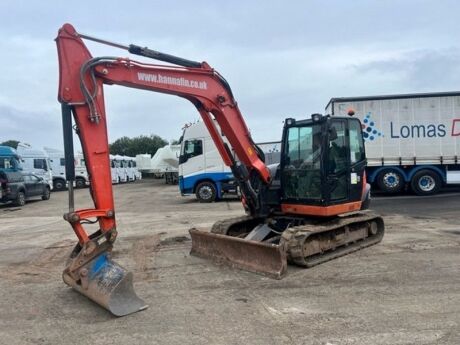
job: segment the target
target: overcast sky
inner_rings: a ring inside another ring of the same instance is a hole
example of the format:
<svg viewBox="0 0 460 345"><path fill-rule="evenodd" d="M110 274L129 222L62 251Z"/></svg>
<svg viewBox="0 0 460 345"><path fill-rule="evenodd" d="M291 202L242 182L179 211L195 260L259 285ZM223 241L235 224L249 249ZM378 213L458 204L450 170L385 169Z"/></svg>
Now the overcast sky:
<svg viewBox="0 0 460 345"><path fill-rule="evenodd" d="M206 61L229 81L242 112L256 142L280 140L283 119L287 117L303 118L314 112L322 112L330 97L460 90L460 1L199 1L96 1L0 1L0 140L17 139L38 147L47 146L62 149L60 107L57 101L58 65L54 39L59 28L66 22L72 23L79 32L126 44L132 43L198 61ZM110 142L120 137L155 134L169 140L179 138L184 123L198 119L199 115L191 104L178 97L114 86L105 86ZM88 43L93 56L102 55L129 56L126 51Z"/></svg>

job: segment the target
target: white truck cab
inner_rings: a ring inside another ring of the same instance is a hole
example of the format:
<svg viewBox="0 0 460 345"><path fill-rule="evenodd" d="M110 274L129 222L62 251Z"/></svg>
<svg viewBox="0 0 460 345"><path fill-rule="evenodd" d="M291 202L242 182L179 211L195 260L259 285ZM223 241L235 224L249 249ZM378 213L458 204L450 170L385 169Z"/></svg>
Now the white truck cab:
<svg viewBox="0 0 460 345"><path fill-rule="evenodd" d="M48 148L50 147L44 147L44 151L48 154L51 166L52 172L52 176L53 186L55 190L61 190L65 189L67 185L65 169L65 157L64 152L58 149ZM75 154L75 177L76 175L75 186L78 188L82 188L89 184L89 179L84 159L82 154Z"/></svg>
<svg viewBox="0 0 460 345"><path fill-rule="evenodd" d="M114 155L114 159L115 165L117 172L118 183L123 183L128 182L128 176L126 164L124 161L124 156L118 155Z"/></svg>
<svg viewBox="0 0 460 345"><path fill-rule="evenodd" d="M48 154L42 150L32 148L30 145L23 143L19 143L17 148L17 152L21 158L22 167L24 173L32 173L44 179L49 186L51 191L53 188L53 179L51 165Z"/></svg>
<svg viewBox="0 0 460 345"><path fill-rule="evenodd" d="M136 175L134 167L133 168L132 158L127 156L122 156L123 160L122 161L122 165L125 169L128 183L130 181L135 181L136 179Z"/></svg>
<svg viewBox="0 0 460 345"><path fill-rule="evenodd" d="M179 187L182 195L186 195L195 194L197 198L200 202L211 202L220 199L226 193L236 193L237 187L232 173L229 167L225 165L204 123L198 122L189 126L185 127L181 141L181 148L179 160ZM223 141L228 143L224 136ZM216 127L219 128L216 122Z"/></svg>
<svg viewBox="0 0 460 345"><path fill-rule="evenodd" d="M186 195L195 194L197 198L200 202L211 202L222 198L223 194L237 194L237 186L230 168L225 165L204 123L198 122L185 127L183 133L181 140L181 148L179 160L179 187L182 195ZM280 160L281 142L277 141L270 142L258 143L257 146L264 152L266 165L271 165L278 164ZM224 142L229 144L225 136L221 133ZM215 123L216 128L221 132L219 126Z"/></svg>

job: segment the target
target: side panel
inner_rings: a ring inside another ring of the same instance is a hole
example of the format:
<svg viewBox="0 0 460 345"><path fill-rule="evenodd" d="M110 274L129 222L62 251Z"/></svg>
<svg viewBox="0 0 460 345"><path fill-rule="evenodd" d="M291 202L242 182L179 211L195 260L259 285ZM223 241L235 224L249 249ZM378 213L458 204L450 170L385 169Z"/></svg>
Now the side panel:
<svg viewBox="0 0 460 345"><path fill-rule="evenodd" d="M198 173L191 175L181 176L179 185L182 193L185 194L190 194L194 193L194 188L199 181L210 180L217 184L223 181L227 181L232 179L233 177L232 173L219 172L209 173L211 172L206 173L202 173L198 172Z"/></svg>
<svg viewBox="0 0 460 345"><path fill-rule="evenodd" d="M349 108L353 108L358 118L363 122L366 146L366 151L369 166L395 165L434 164L454 164L460 152L460 96L448 96L446 97L432 97L399 99L371 100L356 102L341 102L334 104L334 115L344 116Z"/></svg>

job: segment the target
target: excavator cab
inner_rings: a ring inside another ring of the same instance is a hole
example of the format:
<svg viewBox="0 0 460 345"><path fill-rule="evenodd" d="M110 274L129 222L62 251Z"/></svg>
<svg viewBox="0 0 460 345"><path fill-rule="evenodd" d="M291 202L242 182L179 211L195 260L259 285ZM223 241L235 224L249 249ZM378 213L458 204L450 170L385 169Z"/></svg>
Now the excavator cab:
<svg viewBox="0 0 460 345"><path fill-rule="evenodd" d="M193 229L189 230L192 237L192 254L227 264L234 267L262 274L279 279L286 273L288 261L304 267L310 267L379 242L383 236L384 228L382 218L371 213L358 212L368 205L369 191L365 176L366 159L361 124L358 119L350 117L332 117L314 113L310 119L297 121L291 118L285 120L282 139L281 160L271 184L259 189L261 207L267 215L251 215L217 222L212 228L210 233Z"/></svg>
<svg viewBox="0 0 460 345"><path fill-rule="evenodd" d="M279 170L281 190L281 208L292 213L315 216L320 215L334 215L353 210L359 210L365 184L365 173L366 159L362 134L361 125L358 119L349 117L332 117L313 114L311 119L299 121L290 118L286 119L283 134L281 160Z"/></svg>

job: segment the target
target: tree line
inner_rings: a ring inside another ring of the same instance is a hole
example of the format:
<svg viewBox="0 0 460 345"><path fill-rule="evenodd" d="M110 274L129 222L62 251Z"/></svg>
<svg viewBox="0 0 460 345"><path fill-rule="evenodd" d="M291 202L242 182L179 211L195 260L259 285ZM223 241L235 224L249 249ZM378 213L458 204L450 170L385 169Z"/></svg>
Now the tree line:
<svg viewBox="0 0 460 345"><path fill-rule="evenodd" d="M143 135L136 137L130 138L126 136L120 138L114 141L110 146L110 153L114 155L122 155L134 157L138 154L150 154L153 156L159 148L163 147L169 143L166 140L157 135L153 135L147 136Z"/></svg>

